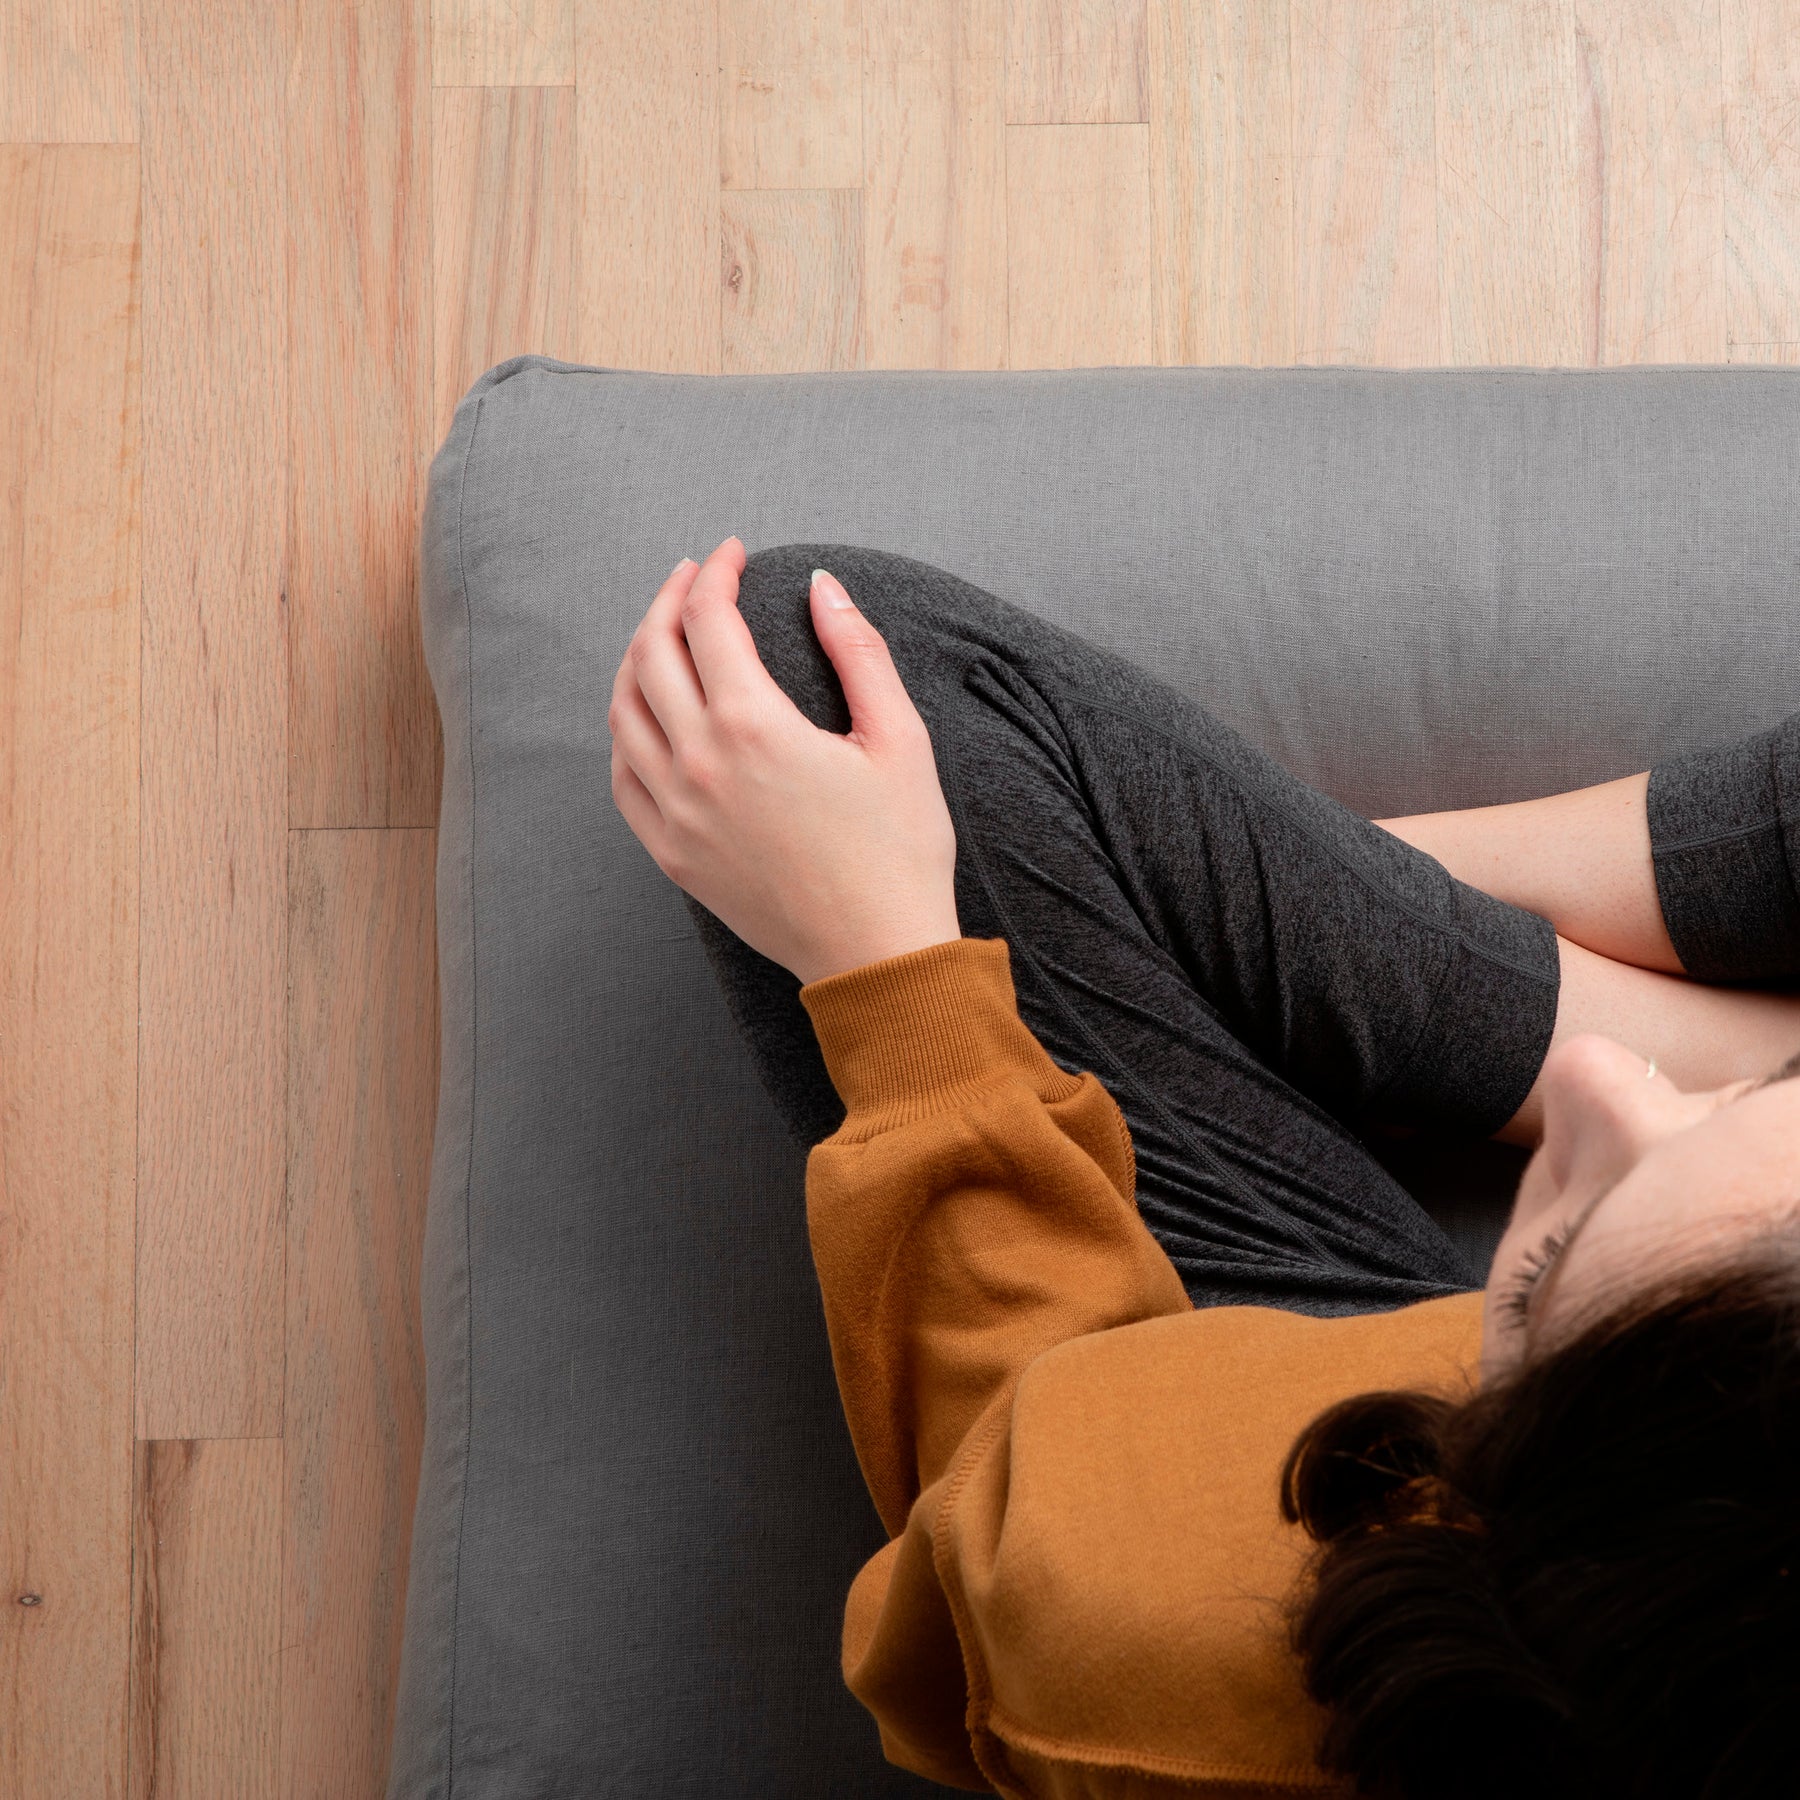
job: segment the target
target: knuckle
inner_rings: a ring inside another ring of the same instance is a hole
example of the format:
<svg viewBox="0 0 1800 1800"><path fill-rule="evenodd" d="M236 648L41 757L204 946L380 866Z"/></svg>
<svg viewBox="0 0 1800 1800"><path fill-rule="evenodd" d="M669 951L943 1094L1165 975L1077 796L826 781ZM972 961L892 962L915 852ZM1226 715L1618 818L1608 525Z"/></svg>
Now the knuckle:
<svg viewBox="0 0 1800 1800"><path fill-rule="evenodd" d="M756 738L760 722L757 710L733 699L713 703L709 709L710 719L715 735L725 744L738 746L746 745Z"/></svg>
<svg viewBox="0 0 1800 1800"><path fill-rule="evenodd" d="M924 759L931 759L934 753L930 735L922 719L916 713L903 717L896 728L899 741L912 754Z"/></svg>
<svg viewBox="0 0 1800 1800"><path fill-rule="evenodd" d="M687 860L678 850L670 846L665 846L655 859L665 875L679 886L686 888L693 872Z"/></svg>
<svg viewBox="0 0 1800 1800"><path fill-rule="evenodd" d="M702 795L710 794L717 785L718 771L713 758L703 750L691 744L682 744L673 750L672 767L679 781L689 790Z"/></svg>
<svg viewBox="0 0 1800 1800"><path fill-rule="evenodd" d="M878 636L868 636L858 635L850 640L846 647L849 655L864 665L872 667L891 667L891 660L885 641Z"/></svg>

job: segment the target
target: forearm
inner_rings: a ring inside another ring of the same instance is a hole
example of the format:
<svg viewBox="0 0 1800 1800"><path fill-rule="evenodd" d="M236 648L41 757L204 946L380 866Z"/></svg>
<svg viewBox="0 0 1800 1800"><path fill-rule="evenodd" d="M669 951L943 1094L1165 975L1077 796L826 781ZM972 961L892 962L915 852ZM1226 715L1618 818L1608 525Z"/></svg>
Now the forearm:
<svg viewBox="0 0 1800 1800"><path fill-rule="evenodd" d="M983 1787L968 1727L968 1656L936 1561L940 1508L953 1505L961 1482L1010 1427L1013 1397L1024 1369L1059 1342L1152 1316L1192 1310L1175 1270L1136 1213L1130 1140L1117 1107L1094 1077L1062 1071L1018 1017L1004 942L969 938L910 952L809 984L801 992L847 1115L839 1130L812 1149L807 1168L808 1225L845 1417L870 1492L891 1540L859 1573L845 1610L844 1680L879 1722L887 1759L950 1786Z"/></svg>
<svg viewBox="0 0 1800 1800"><path fill-rule="evenodd" d="M1611 960L1678 975L1683 968L1666 928L1658 896L1645 803L1648 772L1585 788L1519 803L1380 820L1382 827L1437 859L1456 877L1481 890L1549 919L1561 937Z"/></svg>
<svg viewBox="0 0 1800 1800"><path fill-rule="evenodd" d="M1129 1136L1116 1106L1094 1077L1061 1071L1017 1016L1003 942L962 939L809 985L802 993L848 1114L839 1131L812 1150L807 1175L809 1229L846 1418L876 1505L891 1532L898 1532L919 1493L945 1471L976 1421L1034 1357L1068 1338L1191 1307L1177 1273L1136 1212Z"/></svg>

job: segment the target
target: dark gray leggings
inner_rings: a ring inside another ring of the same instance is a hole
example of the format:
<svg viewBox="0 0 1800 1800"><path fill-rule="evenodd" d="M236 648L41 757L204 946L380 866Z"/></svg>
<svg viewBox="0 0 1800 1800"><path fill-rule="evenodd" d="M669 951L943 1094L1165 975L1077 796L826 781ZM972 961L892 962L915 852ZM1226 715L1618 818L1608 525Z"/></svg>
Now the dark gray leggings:
<svg viewBox="0 0 1800 1800"><path fill-rule="evenodd" d="M1061 1067L1095 1072L1123 1109L1137 1152L1139 1209L1198 1305L1252 1303L1323 1315L1378 1311L1479 1285L1463 1256L1363 1140L1383 1124L1486 1137L1513 1115L1535 1081L1554 1023L1560 974L1549 922L1454 880L1440 864L1293 777L1194 702L1131 663L928 565L855 547L796 545L757 553L742 577L740 605L769 671L818 726L847 730L843 695L810 627L809 571L830 567L880 630L929 729L958 838L957 901L964 934L1007 940L1022 1016ZM1800 731L1784 731L1657 768L1649 797L1662 905L1683 963L1711 979L1776 981L1800 970L1800 906L1786 862L1800 782ZM843 1118L792 978L690 902L728 1003L775 1102L805 1144L827 1136Z"/></svg>

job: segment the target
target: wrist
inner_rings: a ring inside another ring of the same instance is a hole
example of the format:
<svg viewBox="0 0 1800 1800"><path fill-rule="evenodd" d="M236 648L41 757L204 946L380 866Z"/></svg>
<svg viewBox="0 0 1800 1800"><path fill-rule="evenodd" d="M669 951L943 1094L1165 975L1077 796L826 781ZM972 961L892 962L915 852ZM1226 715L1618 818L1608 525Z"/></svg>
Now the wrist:
<svg viewBox="0 0 1800 1800"><path fill-rule="evenodd" d="M949 908L838 934L831 941L810 946L795 961L790 969L805 985L902 955L960 939L963 934L953 903Z"/></svg>

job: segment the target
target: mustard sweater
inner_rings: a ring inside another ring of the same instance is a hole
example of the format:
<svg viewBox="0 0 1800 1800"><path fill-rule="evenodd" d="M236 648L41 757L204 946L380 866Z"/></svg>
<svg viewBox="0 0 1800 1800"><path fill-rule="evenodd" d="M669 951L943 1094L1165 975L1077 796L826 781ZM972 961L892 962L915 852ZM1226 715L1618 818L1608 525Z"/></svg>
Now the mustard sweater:
<svg viewBox="0 0 1800 1800"><path fill-rule="evenodd" d="M1135 1208L1133 1150L1124 1117L1094 1075L1063 1073L1018 1017L1005 942L965 938L814 982L801 992L848 1117L807 1163L807 1213L838 1383L858 1459L891 1541L859 1572L847 1599L841 1656L846 1683L876 1718L888 1760L951 1786L1020 1797L1246 1796L1338 1791L1313 1760L1320 1721L1286 1645L1282 1607L1309 1545L1278 1513L1278 1470L1299 1429L1334 1400L1380 1386L1470 1387L1479 1347L1480 1295L1453 1296L1385 1314L1326 1320L1250 1306L1197 1310Z"/></svg>

